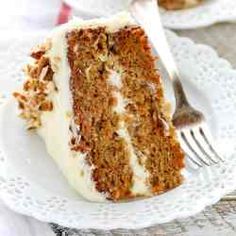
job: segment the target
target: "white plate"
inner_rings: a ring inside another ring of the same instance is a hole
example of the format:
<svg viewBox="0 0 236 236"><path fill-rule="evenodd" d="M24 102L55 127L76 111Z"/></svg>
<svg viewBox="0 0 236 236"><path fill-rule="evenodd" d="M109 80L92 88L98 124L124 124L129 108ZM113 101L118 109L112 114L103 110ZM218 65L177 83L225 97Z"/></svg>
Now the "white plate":
<svg viewBox="0 0 236 236"><path fill-rule="evenodd" d="M165 27L175 29L188 29L208 26L218 22L232 21L236 20L236 0L204 0L204 2L198 6L189 9L173 11L168 11L161 9L162 20ZM133 0L118 0L114 1L106 0L65 0L66 3L71 6L73 10L72 13L81 17L88 18L107 15L110 15L122 10L127 9L129 4Z"/></svg>
<svg viewBox="0 0 236 236"><path fill-rule="evenodd" d="M192 102L206 113L212 129L217 137L217 142L224 152L226 162L210 168L204 168L196 172L184 170L185 180L183 185L162 195L146 199L123 203L94 203L86 201L76 194L68 185L47 153L44 145L38 136L25 131L23 123L16 115L16 105L11 101L7 102L11 92L22 83L21 67L25 63L30 47L40 40L41 36L33 35L9 37L0 37L0 91L4 93L1 103L6 105L1 106L0 123L0 185L1 197L10 208L20 213L32 216L42 221L53 222L66 226L77 228L87 228L104 229L125 228L136 229L170 221L178 218L190 216L199 212L207 206L215 203L224 195L236 189L236 124L235 120L236 114L236 73L226 61L219 58L215 52L209 47L195 44L188 39L179 37L168 31L167 33L173 52L180 67L186 89ZM166 80L166 93L172 103L173 101L170 85Z"/></svg>
<svg viewBox="0 0 236 236"><path fill-rule="evenodd" d="M162 9L162 20L165 27L175 29L188 29L208 26L218 22L235 21L236 19L236 0L205 0L205 2L196 7L189 9L173 11L167 11Z"/></svg>

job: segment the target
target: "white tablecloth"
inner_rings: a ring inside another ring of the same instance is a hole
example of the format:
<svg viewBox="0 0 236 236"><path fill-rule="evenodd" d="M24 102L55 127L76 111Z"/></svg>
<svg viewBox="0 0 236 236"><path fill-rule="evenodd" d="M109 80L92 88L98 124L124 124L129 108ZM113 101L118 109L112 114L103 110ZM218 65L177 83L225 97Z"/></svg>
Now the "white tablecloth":
<svg viewBox="0 0 236 236"><path fill-rule="evenodd" d="M31 217L29 217L23 216L14 212L10 210L1 202L0 203L0 236L55 236L55 235L48 224L40 222Z"/></svg>

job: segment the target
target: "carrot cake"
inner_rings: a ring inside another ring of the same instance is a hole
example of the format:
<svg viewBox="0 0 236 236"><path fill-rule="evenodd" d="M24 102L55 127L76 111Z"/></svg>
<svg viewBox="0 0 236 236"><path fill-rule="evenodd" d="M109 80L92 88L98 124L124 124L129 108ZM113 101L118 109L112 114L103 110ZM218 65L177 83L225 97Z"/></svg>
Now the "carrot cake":
<svg viewBox="0 0 236 236"><path fill-rule="evenodd" d="M128 13L121 13L111 18L85 21L75 19L68 23L55 29L45 43L33 49L31 56L35 62L25 67L26 77L22 90L14 93L19 105L20 116L26 120L28 129L36 130L45 142L48 151L72 186L85 198L92 201L119 200L133 198L139 196L151 196L165 192L181 184L182 180L181 170L184 166L184 155L176 138L175 130L171 122L163 92L160 74L155 65L155 58L152 54L150 45L143 29L135 23Z"/></svg>
<svg viewBox="0 0 236 236"><path fill-rule="evenodd" d="M167 9L168 10L176 10L181 9L188 8L196 6L202 2L204 0L158 0L160 5L161 6Z"/></svg>

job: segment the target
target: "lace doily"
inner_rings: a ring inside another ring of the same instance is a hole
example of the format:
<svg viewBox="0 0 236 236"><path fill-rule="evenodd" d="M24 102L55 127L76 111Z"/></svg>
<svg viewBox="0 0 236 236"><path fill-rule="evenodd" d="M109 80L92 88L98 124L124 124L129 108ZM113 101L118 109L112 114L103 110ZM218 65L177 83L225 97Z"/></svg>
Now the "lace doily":
<svg viewBox="0 0 236 236"><path fill-rule="evenodd" d="M205 0L205 2L198 6L190 9L174 11L167 11L162 9L162 20L165 27L175 29L187 29L208 26L217 22L232 21L236 20L236 0Z"/></svg>
<svg viewBox="0 0 236 236"><path fill-rule="evenodd" d="M32 216L42 221L57 223L64 226L76 228L90 228L107 230L117 228L136 229L170 221L177 218L190 216L199 212L207 206L216 202L224 195L236 189L236 124L232 118L236 116L236 73L227 61L220 59L212 49L203 45L197 45L185 38L180 38L168 30L168 38L177 62L180 67L185 87L193 103L207 114L212 129L217 136L217 142L224 152L225 162L215 166L201 169L197 172L184 171L185 181L183 185L165 194L151 198L121 203L92 203L82 199L71 190L51 159L47 155L42 141L35 135L25 132L22 121L16 115L15 103L8 102L11 92L22 83L23 76L21 69L26 60L30 48L43 38L39 35L26 35L19 38L18 35L10 37L2 36L0 40L0 105L0 141L1 145L0 154L0 195L4 202L12 209L20 213ZM173 101L169 82L165 80L168 98Z"/></svg>

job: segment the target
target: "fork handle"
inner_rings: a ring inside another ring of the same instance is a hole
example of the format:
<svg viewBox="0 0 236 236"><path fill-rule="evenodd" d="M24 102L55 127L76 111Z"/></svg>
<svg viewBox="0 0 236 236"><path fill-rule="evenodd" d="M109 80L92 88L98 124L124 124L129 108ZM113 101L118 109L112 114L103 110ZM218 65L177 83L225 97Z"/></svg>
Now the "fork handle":
<svg viewBox="0 0 236 236"><path fill-rule="evenodd" d="M160 58L169 76L172 81L175 94L176 102L176 106L188 105L187 99L182 85L180 79L179 72L171 52L169 47L165 33L162 25L157 3L157 0L135 0L131 5L130 9L132 14L139 24L144 28L154 47L157 51Z"/></svg>

